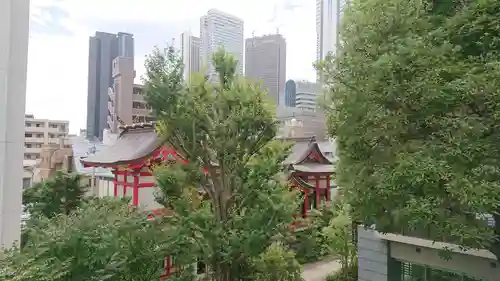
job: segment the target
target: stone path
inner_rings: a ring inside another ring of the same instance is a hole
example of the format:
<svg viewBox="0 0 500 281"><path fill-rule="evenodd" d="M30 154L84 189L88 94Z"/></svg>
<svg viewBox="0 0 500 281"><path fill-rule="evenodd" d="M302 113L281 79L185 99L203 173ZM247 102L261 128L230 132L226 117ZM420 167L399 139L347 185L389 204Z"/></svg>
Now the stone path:
<svg viewBox="0 0 500 281"><path fill-rule="evenodd" d="M335 260L324 260L313 263L305 264L304 267L303 274L302 274L305 281L324 281L327 276L332 273L340 269L340 263Z"/></svg>

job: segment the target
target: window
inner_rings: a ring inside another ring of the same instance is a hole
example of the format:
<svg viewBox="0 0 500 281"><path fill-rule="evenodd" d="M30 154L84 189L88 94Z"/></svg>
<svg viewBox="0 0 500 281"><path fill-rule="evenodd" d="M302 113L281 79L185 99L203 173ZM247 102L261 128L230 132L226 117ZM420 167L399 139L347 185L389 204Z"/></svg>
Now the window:
<svg viewBox="0 0 500 281"><path fill-rule="evenodd" d="M38 123L34 125L37 127L42 127L40 123Z"/></svg>
<svg viewBox="0 0 500 281"><path fill-rule="evenodd" d="M25 144L25 148L32 148L32 144Z"/></svg>
<svg viewBox="0 0 500 281"><path fill-rule="evenodd" d="M31 160L32 158L30 154L25 154L25 159L27 160Z"/></svg>
<svg viewBox="0 0 500 281"><path fill-rule="evenodd" d="M38 134L37 133L36 138L44 138L44 135L42 134Z"/></svg>
<svg viewBox="0 0 500 281"><path fill-rule="evenodd" d="M30 133L25 133L25 138L30 138L34 136Z"/></svg>
<svg viewBox="0 0 500 281"><path fill-rule="evenodd" d="M25 126L28 127L32 127L32 124L27 122L25 122Z"/></svg>
<svg viewBox="0 0 500 281"><path fill-rule="evenodd" d="M23 188L27 188L31 186L31 179L29 178L23 178Z"/></svg>
<svg viewBox="0 0 500 281"><path fill-rule="evenodd" d="M40 154L36 154L35 153L34 158L39 159L40 159Z"/></svg>

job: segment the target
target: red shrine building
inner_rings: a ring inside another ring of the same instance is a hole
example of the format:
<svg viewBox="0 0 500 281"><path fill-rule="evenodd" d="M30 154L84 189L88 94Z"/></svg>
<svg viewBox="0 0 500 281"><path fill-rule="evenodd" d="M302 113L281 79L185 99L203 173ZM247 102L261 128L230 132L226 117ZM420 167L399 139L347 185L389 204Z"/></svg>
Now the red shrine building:
<svg viewBox="0 0 500 281"><path fill-rule="evenodd" d="M122 131L113 146L103 148L95 154L80 160L85 167L96 167L111 168L114 178L112 185L98 185L96 196L130 197L133 206L140 206L148 212L148 218L152 218L158 214L167 212L155 200L154 193L156 185L151 169L156 164L171 161L186 161L182 156L165 144L155 131L154 124L146 124L142 123L120 127ZM310 209L318 208L321 204L332 200L334 188L331 184L331 178L334 172L333 158L334 148L330 141L318 141L313 137L307 138L283 138L283 140L294 142L291 154L283 163L288 172L291 185L299 188L303 195L303 202L300 210L301 216L306 217ZM165 272L161 277L166 277L172 274L174 269L171 257L166 257L164 265Z"/></svg>

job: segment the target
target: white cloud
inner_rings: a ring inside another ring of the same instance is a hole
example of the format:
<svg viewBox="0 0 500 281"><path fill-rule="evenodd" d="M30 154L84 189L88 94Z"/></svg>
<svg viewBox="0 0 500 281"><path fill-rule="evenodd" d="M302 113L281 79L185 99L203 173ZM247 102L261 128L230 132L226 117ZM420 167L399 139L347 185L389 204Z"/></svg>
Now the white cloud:
<svg viewBox="0 0 500 281"><path fill-rule="evenodd" d="M293 11L284 10L285 1L291 2L291 0L211 0L207 1L195 0L172 1L160 0L85 0L33 0L32 5L32 18L38 23L53 20L52 16L40 12L48 7L56 7L61 8L68 13L68 18L60 19L59 23L73 34L31 34L29 52L27 96L27 111L41 118L62 119L69 120L72 132L85 127L86 119L87 74L88 62L88 37L97 30L106 31L108 22L128 22L154 24L167 29L177 23L185 26L176 26L176 30L190 30L195 34L199 32L199 19L209 8L216 8L240 17L245 21L245 34L250 37L253 31L257 35L276 32L277 27L287 40L287 77L310 79L315 79L312 63L315 57L315 3L310 0L297 0L292 4L301 6ZM137 71L139 75L144 71L142 66L144 53L138 53L136 59ZM149 49L152 49L154 44L162 45L168 39L158 33L157 38L147 38L154 43ZM140 39L142 34L136 34L136 40ZM96 30L89 30L93 26Z"/></svg>

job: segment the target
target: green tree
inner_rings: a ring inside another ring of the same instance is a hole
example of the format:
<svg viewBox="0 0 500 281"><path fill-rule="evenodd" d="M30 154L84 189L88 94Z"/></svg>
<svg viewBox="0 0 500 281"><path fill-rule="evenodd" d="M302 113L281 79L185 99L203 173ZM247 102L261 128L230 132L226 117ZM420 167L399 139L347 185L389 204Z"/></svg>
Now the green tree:
<svg viewBox="0 0 500 281"><path fill-rule="evenodd" d="M201 75L194 75L188 84L182 81L182 63L175 49L168 48L164 51L156 50L147 58L145 82L147 99L158 122L158 130L168 144L187 159L188 163L174 164L156 170L157 178L160 189L157 200L174 211L173 217L167 218L169 226L165 233L170 239L169 251L176 258L176 262L184 266L192 263L198 258L206 264L209 270L208 279L217 281L248 280L252 275L252 262L264 252L290 225L298 206L298 197L296 193L290 192L282 174L282 162L288 154L289 146L275 139L277 123L260 87L246 81L235 73L237 62L233 57L220 50L213 55L213 64L218 74L217 81L210 81ZM206 175L202 169L206 167Z"/></svg>
<svg viewBox="0 0 500 281"><path fill-rule="evenodd" d="M107 199L92 199L68 215L62 214L49 218L40 219L38 228L32 230L30 242L20 251L13 251L6 253L6 257L0 261L0 280L25 281L35 281L99 280L120 281L126 280L135 281L142 280L146 281L157 280L161 273L162 267L159 262L164 258L165 254L163 238L163 225L161 221L147 221L145 215L128 206L127 202L123 200Z"/></svg>
<svg viewBox="0 0 500 281"><path fill-rule="evenodd" d="M286 248L283 244L277 242L270 245L266 251L261 254L258 258L255 258L253 262L254 268L253 280L264 281L302 281L302 268L298 261L295 258L295 254Z"/></svg>
<svg viewBox="0 0 500 281"><path fill-rule="evenodd" d="M500 78L499 50L500 44L500 2L494 0L468 1L392 0L353 1L351 8L346 9L343 25L341 48L337 57L330 57L320 66L329 89L329 125L332 135L336 136L339 148L338 178L352 209L354 218L368 225L375 224L380 231L424 231L431 239L448 241L471 247L486 246L499 258L500 252L498 240L500 233L500 144ZM496 229L487 226L484 220L478 218L485 214L494 214Z"/></svg>
<svg viewBox="0 0 500 281"><path fill-rule="evenodd" d="M41 182L37 183L31 187L24 190L22 200L24 213L27 215L27 219L23 222L20 247L24 247L29 240L33 229L40 228L46 218L51 218L60 214L68 214L81 206L85 192L87 191L87 187L81 183L81 176L77 174L70 174L62 172L58 172L55 177L47 179Z"/></svg>
<svg viewBox="0 0 500 281"><path fill-rule="evenodd" d="M321 233L325 242L322 244L326 247L328 252L332 253L338 258L341 265L340 271L335 274L340 277L341 280L350 280L354 281L357 280L357 275L353 275L353 273L357 274L356 270L357 260L357 250L356 246L353 242L353 223L350 214L350 210L349 206L345 204L331 206L335 215L330 220L327 226L323 228ZM352 268L356 268L353 271Z"/></svg>
<svg viewBox="0 0 500 281"><path fill-rule="evenodd" d="M22 202L24 207L24 211L33 216L43 216L49 218L59 214L68 214L80 206L83 201L82 200L87 190L87 187L81 183L81 176L77 174L69 174L62 172L58 172L55 177L40 182L31 187L24 190Z"/></svg>

